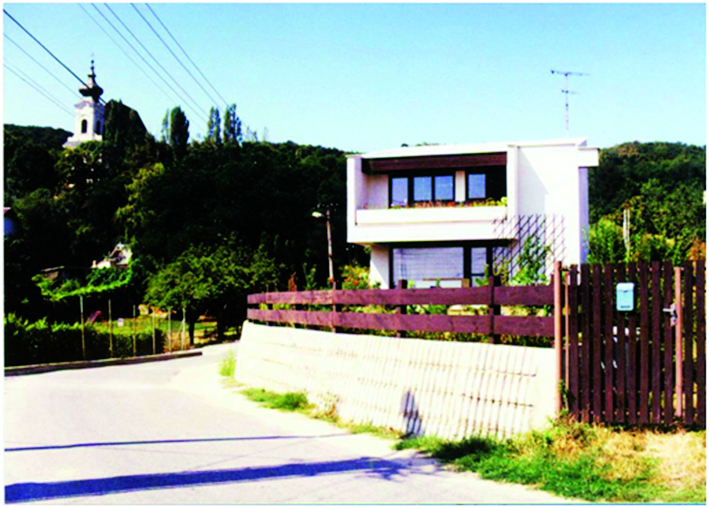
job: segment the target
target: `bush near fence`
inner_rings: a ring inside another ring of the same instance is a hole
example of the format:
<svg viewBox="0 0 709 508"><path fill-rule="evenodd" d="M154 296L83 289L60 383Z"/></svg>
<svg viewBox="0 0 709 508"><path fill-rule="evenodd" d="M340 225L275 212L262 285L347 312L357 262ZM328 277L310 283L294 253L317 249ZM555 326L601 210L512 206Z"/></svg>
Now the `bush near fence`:
<svg viewBox="0 0 709 508"><path fill-rule="evenodd" d="M83 361L81 326L78 322L72 325L62 324L50 324L44 319L31 323L10 313L4 319L5 367L15 366L76 361ZM93 325L86 324L84 330L87 360L94 360L110 358L110 334ZM117 333L113 333L113 358L124 358L133 356L133 336L129 333ZM152 330L138 331L135 336L137 357L153 354L153 339ZM155 353L162 353L164 348L165 334L161 329L155 329Z"/></svg>

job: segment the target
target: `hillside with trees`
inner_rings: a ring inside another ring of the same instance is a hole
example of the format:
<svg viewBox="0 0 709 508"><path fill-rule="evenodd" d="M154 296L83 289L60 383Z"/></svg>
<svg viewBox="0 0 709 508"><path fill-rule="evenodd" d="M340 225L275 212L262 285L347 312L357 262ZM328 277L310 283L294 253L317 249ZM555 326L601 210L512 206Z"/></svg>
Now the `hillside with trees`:
<svg viewBox="0 0 709 508"><path fill-rule="evenodd" d="M312 216L314 210L331 209L335 267L369 263L363 247L346 244L346 157L341 149L259 141L243 127L233 104L222 113L213 107L203 142L190 141L191 126L180 107L167 112L160 140L148 133L136 112L113 101L107 107L104 142L88 142L70 151L61 148L69 133L56 129L5 125L5 205L11 209L6 216L15 224L11 235L5 235L5 312L31 320L47 317L50 322L76 323L79 296L88 307L112 294L117 315L130 315L131 307L143 302L160 308L185 309L192 329L200 314L216 316L220 330L239 323L245 314L246 293L267 290L326 287L328 274L326 227ZM589 170L590 227L588 238L592 261L671 259L675 262L705 257L705 148L674 143L633 143L602 150L600 167ZM130 245L134 257L129 270L119 273L112 269L90 271L93 262L102 259L119 242ZM60 277L50 280L38 275L42 269L63 267ZM630 209L629 235L623 236L623 215Z"/></svg>
<svg viewBox="0 0 709 508"><path fill-rule="evenodd" d="M599 167L589 170L589 202L591 227L589 232L590 262L612 262L671 259L676 265L687 259L704 259L706 248L706 152L705 148L677 143L644 143L632 142L601 150ZM623 233L624 212L627 214L628 231L625 239Z"/></svg>
<svg viewBox="0 0 709 508"><path fill-rule="evenodd" d="M13 234L5 237L5 311L33 320L48 316L51 321L76 322L79 294L90 308L92 298L106 298L106 290L122 292L116 313L127 315L132 305L144 303L177 309L185 306L192 326L201 313L218 317L220 329L233 324L245 313L245 296L249 291L286 288L290 279L299 286L327 284L327 229L311 215L314 210L332 209L334 258L337 266L366 261L364 249L346 244L345 213L346 185L346 156L341 150L291 143L244 142L235 106L227 108L222 129L212 124L204 142L190 142L190 125L179 107L170 112L161 141L148 134L130 109L117 106L108 108L104 142L87 142L72 150L61 150L61 135L54 138L39 128L25 128L24 134L15 136L15 126L4 127L14 138L5 147L5 205L11 208L8 216L14 223ZM89 270L94 261L102 259L119 242L130 244L133 254L130 276L102 275L99 279ZM63 267L62 276L50 283L36 276L42 269Z"/></svg>

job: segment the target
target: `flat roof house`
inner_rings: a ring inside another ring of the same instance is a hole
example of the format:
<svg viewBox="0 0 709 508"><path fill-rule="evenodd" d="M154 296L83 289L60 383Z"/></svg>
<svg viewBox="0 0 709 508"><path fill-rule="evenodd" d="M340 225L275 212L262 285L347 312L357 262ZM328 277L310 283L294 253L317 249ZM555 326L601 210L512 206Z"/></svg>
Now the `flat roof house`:
<svg viewBox="0 0 709 508"><path fill-rule="evenodd" d="M585 231L588 227L588 168L599 165L599 150L586 146L585 138L560 140L407 147L386 151L349 155L347 169L347 204L348 242L371 247L370 281L380 283L382 288L395 287L399 280L405 279L417 287L464 287L493 270L505 269L513 275L518 268L519 255L528 241L548 247L547 266L550 271L553 260L560 260L566 264L584 262L586 258Z"/></svg>

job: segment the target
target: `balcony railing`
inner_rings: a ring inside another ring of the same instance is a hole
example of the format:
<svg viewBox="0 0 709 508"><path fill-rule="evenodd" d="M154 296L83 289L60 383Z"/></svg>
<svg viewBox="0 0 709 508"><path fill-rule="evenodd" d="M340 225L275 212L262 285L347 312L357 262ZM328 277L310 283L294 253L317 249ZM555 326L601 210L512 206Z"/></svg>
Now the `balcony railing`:
<svg viewBox="0 0 709 508"><path fill-rule="evenodd" d="M356 211L356 224L360 226L394 224L420 224L474 222L490 222L504 220L507 216L507 206L476 206L474 207L444 207L410 208L370 209L360 209Z"/></svg>

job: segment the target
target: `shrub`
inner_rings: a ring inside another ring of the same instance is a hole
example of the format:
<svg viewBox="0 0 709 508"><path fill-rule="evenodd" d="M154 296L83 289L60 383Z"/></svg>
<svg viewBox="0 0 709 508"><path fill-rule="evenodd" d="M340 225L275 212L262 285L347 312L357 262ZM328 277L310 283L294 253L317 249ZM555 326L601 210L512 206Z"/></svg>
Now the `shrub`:
<svg viewBox="0 0 709 508"><path fill-rule="evenodd" d="M4 317L5 347L5 366L12 366L79 361L83 360L81 324L48 324L45 318L33 323L26 321L12 313ZM110 358L110 334L93 325L87 324L84 328L84 340L87 360ZM133 356L133 335L123 332L113 334L113 357L121 358ZM153 354L153 344L152 331L147 330L135 333L136 354L140 356ZM155 329L156 354L163 352L165 338L163 330Z"/></svg>

